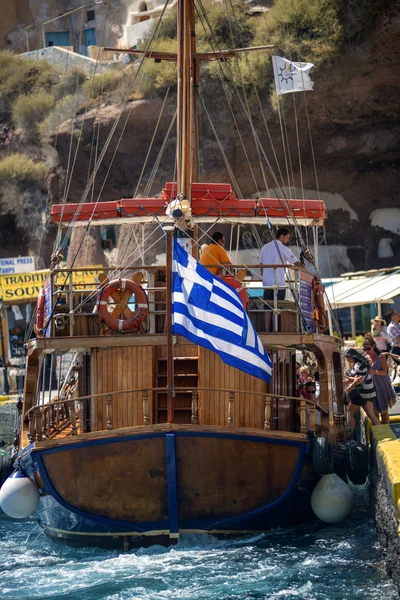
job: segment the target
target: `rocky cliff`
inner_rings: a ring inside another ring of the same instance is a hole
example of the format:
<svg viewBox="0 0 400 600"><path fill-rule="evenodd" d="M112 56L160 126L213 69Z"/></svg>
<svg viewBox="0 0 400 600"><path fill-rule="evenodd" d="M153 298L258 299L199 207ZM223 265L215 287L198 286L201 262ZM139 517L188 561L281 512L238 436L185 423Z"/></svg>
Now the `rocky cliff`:
<svg viewBox="0 0 400 600"><path fill-rule="evenodd" d="M357 270L400 264L400 206L398 201L400 144L399 96L400 84L400 0L380 2L380 12L366 28L359 30L355 27L340 52L313 72L314 92L284 97L283 107L284 125L291 153L290 160L290 184L301 195L301 184L307 198L323 197L330 213L325 227L328 245L335 248L332 259L332 275L353 268ZM106 200L133 196L157 121L162 102L159 98L129 102L123 113L97 176L92 197ZM50 180L50 202L57 202L61 198L70 151L74 152L80 138L77 161L69 192L69 201L79 201L85 188L94 144L102 148L120 111L117 105L90 111L82 124L82 114L73 122L64 122L51 142L58 152L59 166L52 169ZM258 158L249 134L243 130L239 109L235 108L238 126L233 123L229 109L222 95L215 98L215 91L204 87L206 102L244 197L252 197L258 190L265 192L265 181L258 166ZM253 118L267 155L273 163L273 150L283 171L285 162L278 115L266 93L262 99L264 119L256 102L252 103ZM204 181L228 181L225 165L204 113L201 115L201 154ZM168 141L151 189L151 194L157 194L174 173L176 140L174 133ZM174 112L174 104L172 98L164 110L147 164L152 166L159 153ZM254 176L249 171L238 133L238 128L244 137ZM150 178L151 166L145 172L139 195ZM268 194L274 193L271 175L267 172ZM352 2L348 2L346 14L351 16ZM264 118L267 123L273 147L266 132ZM361 8L362 3L354 3L354 12ZM132 238L128 244L133 248L136 242ZM131 235L124 231L121 240ZM129 248L122 251L129 254Z"/></svg>

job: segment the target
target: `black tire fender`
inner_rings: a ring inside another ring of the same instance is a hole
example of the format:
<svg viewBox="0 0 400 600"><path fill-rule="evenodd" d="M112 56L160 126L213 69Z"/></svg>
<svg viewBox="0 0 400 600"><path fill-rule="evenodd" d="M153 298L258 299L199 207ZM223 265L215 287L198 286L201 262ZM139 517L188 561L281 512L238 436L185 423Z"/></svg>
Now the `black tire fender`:
<svg viewBox="0 0 400 600"><path fill-rule="evenodd" d="M349 479L353 484L360 485L365 484L369 471L369 465L368 448L366 445L356 442L350 442L346 448L345 456L346 472Z"/></svg>
<svg viewBox="0 0 400 600"><path fill-rule="evenodd" d="M4 483L6 479L10 476L13 471L13 461L10 454L8 453L6 454L0 455L0 486Z"/></svg>
<svg viewBox="0 0 400 600"><path fill-rule="evenodd" d="M313 465L316 472L320 475L330 474L334 472L334 467L333 452L332 447L330 443L326 438L322 437L318 437L314 440L313 447Z"/></svg>

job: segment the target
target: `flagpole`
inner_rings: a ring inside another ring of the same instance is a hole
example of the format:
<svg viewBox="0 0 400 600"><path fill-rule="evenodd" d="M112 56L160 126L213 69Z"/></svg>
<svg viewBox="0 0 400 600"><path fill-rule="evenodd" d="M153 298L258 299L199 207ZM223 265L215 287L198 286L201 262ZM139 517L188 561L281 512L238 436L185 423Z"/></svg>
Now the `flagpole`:
<svg viewBox="0 0 400 600"><path fill-rule="evenodd" d="M174 381L173 350L172 325L172 238L174 227L164 227L164 231L166 232L166 325L167 347L167 423L174 423Z"/></svg>

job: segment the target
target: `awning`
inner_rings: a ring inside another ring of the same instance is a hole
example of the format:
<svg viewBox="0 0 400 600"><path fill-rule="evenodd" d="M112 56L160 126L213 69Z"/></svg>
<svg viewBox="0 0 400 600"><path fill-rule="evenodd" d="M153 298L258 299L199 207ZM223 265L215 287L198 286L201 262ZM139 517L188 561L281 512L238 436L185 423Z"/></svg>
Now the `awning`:
<svg viewBox="0 0 400 600"><path fill-rule="evenodd" d="M349 279L343 279L339 282L333 284L325 289L328 298L333 308L342 308L359 305L383 303L394 303L393 297L400 295L400 273L390 273L383 275L379 275L371 277L356 277Z"/></svg>

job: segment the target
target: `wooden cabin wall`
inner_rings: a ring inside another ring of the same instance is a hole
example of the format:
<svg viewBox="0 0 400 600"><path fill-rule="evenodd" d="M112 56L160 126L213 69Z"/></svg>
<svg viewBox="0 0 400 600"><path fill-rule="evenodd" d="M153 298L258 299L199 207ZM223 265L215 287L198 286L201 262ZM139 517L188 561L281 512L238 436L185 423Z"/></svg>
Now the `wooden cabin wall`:
<svg viewBox="0 0 400 600"><path fill-rule="evenodd" d="M276 401L276 409L274 412L275 419L274 428L284 431L295 431L297 427L296 418L296 411L297 407L292 400L287 400L281 397L287 396L296 396L295 373L295 353L289 349L279 349L275 356L273 376L274 382L274 391L278 396L282 396Z"/></svg>
<svg viewBox="0 0 400 600"><path fill-rule="evenodd" d="M237 391L242 390L247 392L251 391L264 393L270 391L265 382L227 365L221 360L217 354L206 349L199 347L199 387L229 389ZM264 409L265 404L262 396L235 393L233 426L242 427L263 428L265 416ZM216 425L227 426L228 422L229 393L225 392L211 392L199 392L199 425Z"/></svg>
<svg viewBox="0 0 400 600"><path fill-rule="evenodd" d="M199 348L196 344L190 343L184 344L181 343L174 345L173 350L174 357L198 357L199 353ZM162 345L164 346L159 346L157 350L158 358L166 358L167 354L167 345Z"/></svg>
<svg viewBox="0 0 400 600"><path fill-rule="evenodd" d="M127 390L137 388L152 388L154 384L154 366L155 348L151 346L134 346L130 347L117 347L105 349L93 349L91 357L91 384L92 394ZM119 394L112 396L112 428L116 429L122 427L143 425L143 404L142 393ZM106 398L91 401L91 430L102 430L107 429ZM149 392L148 399L150 424L153 422L153 393Z"/></svg>
<svg viewBox="0 0 400 600"><path fill-rule="evenodd" d="M98 320L97 315L91 314L87 315L83 314L76 314L74 318L73 335L76 336L101 335L103 328L103 323Z"/></svg>
<svg viewBox="0 0 400 600"><path fill-rule="evenodd" d="M174 422L180 424L187 424L191 423L192 411L192 390L199 387L198 374L198 346L190 343L178 343L173 346L173 367L175 392L174 405ZM167 384L167 346L157 346L156 351L155 378L154 387L159 388L165 388ZM155 393L154 408L154 423L163 423L167 422L167 391L163 389Z"/></svg>
<svg viewBox="0 0 400 600"><path fill-rule="evenodd" d="M23 419L21 424L20 447L26 446L29 442L28 437L28 431L29 427L28 420L28 416L25 421L25 415L30 408L36 404L36 400L38 385L38 378L40 371L41 362L43 359L43 355L39 355L39 353L35 351L26 357L26 375L24 381Z"/></svg>

